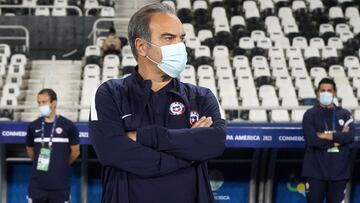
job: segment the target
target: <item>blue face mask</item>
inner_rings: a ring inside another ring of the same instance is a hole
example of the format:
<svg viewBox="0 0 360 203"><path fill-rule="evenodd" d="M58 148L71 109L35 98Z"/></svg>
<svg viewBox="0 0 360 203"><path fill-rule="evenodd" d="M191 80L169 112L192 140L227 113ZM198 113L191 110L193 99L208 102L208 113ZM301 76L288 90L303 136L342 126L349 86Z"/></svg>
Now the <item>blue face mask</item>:
<svg viewBox="0 0 360 203"><path fill-rule="evenodd" d="M319 96L319 100L320 104L325 105L323 106L327 106L331 104L332 104L333 101L333 97L332 93L328 92L321 92Z"/></svg>
<svg viewBox="0 0 360 203"><path fill-rule="evenodd" d="M162 60L159 63L155 61L147 56L147 58L158 66L162 71L171 77L175 78L180 76L181 72L182 73L186 66L187 60L187 56L186 47L184 43L182 42L174 44L162 46L161 47L153 44L149 42L146 42L161 49L162 56Z"/></svg>
<svg viewBox="0 0 360 203"><path fill-rule="evenodd" d="M46 117L50 115L51 111L50 106L49 105L45 105L43 106L39 106L39 109L41 116L45 116Z"/></svg>

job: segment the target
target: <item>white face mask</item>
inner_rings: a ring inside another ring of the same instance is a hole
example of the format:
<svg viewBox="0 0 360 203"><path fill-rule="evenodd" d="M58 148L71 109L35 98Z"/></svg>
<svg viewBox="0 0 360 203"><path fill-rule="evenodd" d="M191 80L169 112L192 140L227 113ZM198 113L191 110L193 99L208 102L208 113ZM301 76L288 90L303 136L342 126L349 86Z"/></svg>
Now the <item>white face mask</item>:
<svg viewBox="0 0 360 203"><path fill-rule="evenodd" d="M332 104L333 100L333 96L332 93L328 92L321 92L319 95L319 100L320 104L325 105L323 106L327 106L331 104Z"/></svg>
<svg viewBox="0 0 360 203"><path fill-rule="evenodd" d="M43 105L45 106L40 106L38 107L40 112L41 116L45 116L46 117L50 115L51 111L51 109L49 105Z"/></svg>
<svg viewBox="0 0 360 203"><path fill-rule="evenodd" d="M147 56L146 57L151 61L157 65L162 71L171 77L175 78L180 76L181 72L185 69L187 61L187 55L185 43L181 42L175 44L160 46L162 47L153 44L149 42L146 42L161 49L162 57L162 58L161 62L157 62Z"/></svg>

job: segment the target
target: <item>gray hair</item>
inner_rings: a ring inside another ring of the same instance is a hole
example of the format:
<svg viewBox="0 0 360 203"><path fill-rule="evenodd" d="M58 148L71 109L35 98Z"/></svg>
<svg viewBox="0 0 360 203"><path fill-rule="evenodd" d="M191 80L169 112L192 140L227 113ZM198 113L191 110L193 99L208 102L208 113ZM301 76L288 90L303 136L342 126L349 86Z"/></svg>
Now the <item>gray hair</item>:
<svg viewBox="0 0 360 203"><path fill-rule="evenodd" d="M166 4L160 3L154 3L145 6L138 10L131 18L128 25L128 37L130 46L133 54L136 60L137 60L138 57L135 46L135 39L138 38L142 38L149 42L151 42L151 32L149 27L151 15L158 12L167 13L171 14L176 15L176 13L174 9L170 6Z"/></svg>

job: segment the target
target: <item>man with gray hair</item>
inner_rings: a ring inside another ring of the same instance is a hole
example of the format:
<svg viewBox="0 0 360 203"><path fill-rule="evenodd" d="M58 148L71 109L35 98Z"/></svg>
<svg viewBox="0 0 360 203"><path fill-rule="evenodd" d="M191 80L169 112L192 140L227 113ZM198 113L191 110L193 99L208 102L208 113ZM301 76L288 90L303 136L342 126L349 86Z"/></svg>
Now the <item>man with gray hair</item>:
<svg viewBox="0 0 360 203"><path fill-rule="evenodd" d="M103 166L102 177L103 189L102 202L111 203L209 203L214 201L210 187L206 161L221 155L225 147L225 124L218 101L214 95L209 89L180 82L178 78L185 68L187 61L186 47L183 43L185 36L182 24L171 7L160 3L155 3L143 7L132 16L128 28L129 42L138 64L133 73L127 78L110 80L99 86L92 98L89 126L89 135L99 160Z"/></svg>

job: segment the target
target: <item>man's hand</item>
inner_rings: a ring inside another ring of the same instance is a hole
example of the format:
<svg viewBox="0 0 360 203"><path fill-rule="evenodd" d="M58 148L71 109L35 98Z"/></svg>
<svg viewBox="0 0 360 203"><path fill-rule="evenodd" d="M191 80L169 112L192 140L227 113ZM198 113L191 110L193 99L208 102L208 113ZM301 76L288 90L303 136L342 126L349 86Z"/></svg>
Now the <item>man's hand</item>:
<svg viewBox="0 0 360 203"><path fill-rule="evenodd" d="M345 125L342 130L341 132L344 133L348 133L350 128L348 127L350 126Z"/></svg>
<svg viewBox="0 0 360 203"><path fill-rule="evenodd" d="M136 140L137 136L136 131L129 131L131 132L127 132L127 136L132 140L136 142Z"/></svg>
<svg viewBox="0 0 360 203"><path fill-rule="evenodd" d="M197 122L192 125L192 128L206 127L210 127L213 124L212 117L206 117L204 116L200 118Z"/></svg>
<svg viewBox="0 0 360 203"><path fill-rule="evenodd" d="M321 139L330 140L330 141L333 140L333 134L331 133L322 133L318 132L317 135L317 137Z"/></svg>
<svg viewBox="0 0 360 203"><path fill-rule="evenodd" d="M334 147L339 147L340 145L340 143L335 142L334 145Z"/></svg>

